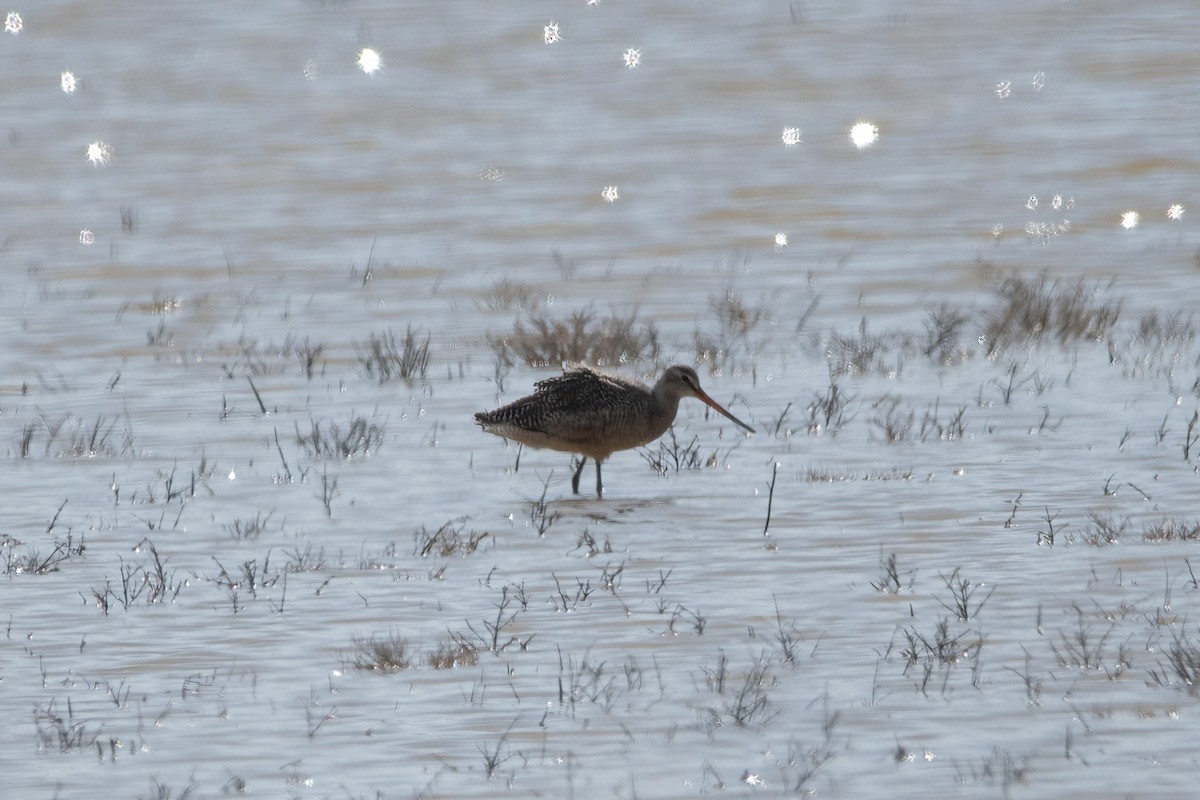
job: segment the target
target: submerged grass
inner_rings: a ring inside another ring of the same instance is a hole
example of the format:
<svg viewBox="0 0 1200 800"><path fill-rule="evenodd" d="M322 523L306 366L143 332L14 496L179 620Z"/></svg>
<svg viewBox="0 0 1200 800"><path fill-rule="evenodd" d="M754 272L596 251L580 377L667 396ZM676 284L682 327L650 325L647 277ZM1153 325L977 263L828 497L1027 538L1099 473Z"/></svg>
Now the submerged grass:
<svg viewBox="0 0 1200 800"><path fill-rule="evenodd" d="M697 470L716 463L716 452L707 459L703 457L698 441L699 437L694 435L689 442L683 443L677 437L673 424L664 436L655 442L653 447L649 446L640 448L639 453L651 468L661 476L665 476L672 471Z"/></svg>
<svg viewBox="0 0 1200 800"><path fill-rule="evenodd" d="M978 344L991 359L1006 352L1049 342L1062 346L1081 341L1109 341L1121 314L1122 302L1108 295L1113 282L1056 279L1043 272L1030 278L1015 271L990 279L990 297L980 309L964 308L945 302L927 308L922 332L894 330L873 331L864 317L855 332L831 331L810 336L810 349L826 359L833 377L873 375L900 378L908 358L924 358L945 366L969 360ZM1195 335L1190 313L1165 314L1151 313L1142 318L1135 339L1160 345L1164 342L1190 343ZM980 269L985 276L994 276L995 268L985 262Z"/></svg>
<svg viewBox="0 0 1200 800"><path fill-rule="evenodd" d="M21 458L32 458L39 453L45 457L69 458L76 459L109 458L118 456L131 457L136 455L135 436L127 416L123 428L117 429L122 415L110 416L100 414L91 420L82 418L70 413L66 413L56 419L40 413L38 420L24 425L19 432L17 439L16 454Z"/></svg>
<svg viewBox="0 0 1200 800"><path fill-rule="evenodd" d="M288 334L280 343L241 336L233 347L239 359L222 365L229 375L236 374L240 370L252 377L284 373L290 360L295 359L308 380L324 370L324 363L317 364L327 344L323 341L315 341L307 336L301 338L294 334Z"/></svg>
<svg viewBox="0 0 1200 800"><path fill-rule="evenodd" d="M1149 542L1184 541L1200 541L1200 519L1187 520L1180 518L1174 518L1146 524L1143 533L1143 540Z"/></svg>
<svg viewBox="0 0 1200 800"><path fill-rule="evenodd" d="M414 654L407 639L393 632L384 635L354 636L351 650L342 657L343 666L364 671L389 672L407 669L414 666Z"/></svg>
<svg viewBox="0 0 1200 800"><path fill-rule="evenodd" d="M352 342L361 369L368 378L375 380L381 385L394 380L424 380L430 361L429 351L430 337L428 331L422 339L410 323L402 339L398 339L396 333L390 329L380 332L371 332L364 343Z"/></svg>
<svg viewBox="0 0 1200 800"><path fill-rule="evenodd" d="M319 458L336 458L348 460L371 455L384 442L384 426L363 416L352 413L349 423L344 428L331 420L319 421L314 419L310 421L310 431L304 434L296 423L296 443L309 455Z"/></svg>
<svg viewBox="0 0 1200 800"><path fill-rule="evenodd" d="M453 669L468 666L475 666L478 662L478 651L470 645L460 640L440 642L436 649L426 654L425 663L433 669Z"/></svg>
<svg viewBox="0 0 1200 800"><path fill-rule="evenodd" d="M764 304L754 305L747 303L743 296L731 288L718 295L710 295L708 306L711 318L717 322L716 331L703 331L698 328L693 333L693 343L695 354L695 363L705 365L711 375L718 375L725 371L751 365L768 340L766 336L756 339L752 336L761 325L771 319L770 309ZM743 363L743 359L749 360L749 365Z"/></svg>
<svg viewBox="0 0 1200 800"><path fill-rule="evenodd" d="M43 575L58 571L62 565L74 559L81 559L85 557L86 544L82 535L78 540L69 532L64 539L55 539L53 548L48 552L43 552L31 545L26 545L24 553L18 553L14 550L23 543L7 535L0 535L0 562L2 566L0 573L5 576L22 575Z"/></svg>
<svg viewBox="0 0 1200 800"><path fill-rule="evenodd" d="M865 316L860 322L857 331L852 333L830 332L824 337L815 337L815 346L820 349L829 366L831 377L877 375L895 379L902 375L906 358L915 352L913 337L902 331L891 331L875 332L870 330Z"/></svg>
<svg viewBox="0 0 1200 800"><path fill-rule="evenodd" d="M908 481L913 479L915 470L911 467L898 467L900 466L861 469L852 467L841 467L810 465L802 473L802 479L809 483L837 483L851 481Z"/></svg>
<svg viewBox="0 0 1200 800"><path fill-rule="evenodd" d="M429 532L424 525L414 533L415 546L414 551L420 557L436 556L445 557L464 557L474 553L490 537L490 533L473 530L465 531L466 518L462 517L446 522L435 531Z"/></svg>
<svg viewBox="0 0 1200 800"><path fill-rule="evenodd" d="M544 294L529 285L504 277L493 284L492 290L481 302L482 307L493 310L528 310L542 305Z"/></svg>
<svg viewBox="0 0 1200 800"><path fill-rule="evenodd" d="M990 355L1046 339L1065 345L1080 340L1101 340L1109 336L1120 315L1121 301L1105 298L1105 292L1113 286L1080 279L1069 281L1051 278L1044 272L1031 279L1015 273L1001 278L993 287L993 305L984 312L985 322L981 335Z"/></svg>
<svg viewBox="0 0 1200 800"><path fill-rule="evenodd" d="M1185 688L1189 694L1195 696L1200 694L1200 647L1191 642L1185 631L1172 631L1172 642L1162 650L1166 660L1165 664L1160 662L1158 668L1149 670L1151 681L1159 686L1177 686Z"/></svg>
<svg viewBox="0 0 1200 800"><path fill-rule="evenodd" d="M491 344L499 360L504 364L523 363L534 367L558 366L565 362L593 363L600 365L642 361L656 361L661 353L657 327L651 322L640 320L636 310L624 315L615 312L599 318L592 307L588 306L557 319L541 311L533 311L524 319L518 319L514 324L512 333L506 337L491 337Z"/></svg>

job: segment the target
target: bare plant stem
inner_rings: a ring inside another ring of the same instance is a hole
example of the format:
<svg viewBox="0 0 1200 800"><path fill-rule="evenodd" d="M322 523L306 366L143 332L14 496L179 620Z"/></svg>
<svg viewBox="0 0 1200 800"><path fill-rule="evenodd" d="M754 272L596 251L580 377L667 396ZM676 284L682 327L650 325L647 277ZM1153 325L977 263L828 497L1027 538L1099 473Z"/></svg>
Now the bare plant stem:
<svg viewBox="0 0 1200 800"><path fill-rule="evenodd" d="M50 533L55 526L62 511L68 503L68 499L65 499L56 512L46 529L46 533Z"/></svg>
<svg viewBox="0 0 1200 800"><path fill-rule="evenodd" d="M289 485L292 481L292 475L285 456L283 452L279 441L277 427L274 430L274 437L277 450L280 456L286 481Z"/></svg>
<svg viewBox="0 0 1200 800"><path fill-rule="evenodd" d="M779 464L778 462L773 462L772 477L769 486L768 506L763 533L764 537L769 535L768 531L770 522L773 502L773 496L777 475Z"/></svg>
<svg viewBox="0 0 1200 800"><path fill-rule="evenodd" d="M247 376L248 381L258 403L261 411L264 416L267 414L267 410L260 395L251 378Z"/></svg>
<svg viewBox="0 0 1200 800"><path fill-rule="evenodd" d="M1183 451L1185 462L1190 461L1190 449L1200 438L1200 434L1195 431L1198 422L1200 422L1200 411L1196 411L1188 422Z"/></svg>

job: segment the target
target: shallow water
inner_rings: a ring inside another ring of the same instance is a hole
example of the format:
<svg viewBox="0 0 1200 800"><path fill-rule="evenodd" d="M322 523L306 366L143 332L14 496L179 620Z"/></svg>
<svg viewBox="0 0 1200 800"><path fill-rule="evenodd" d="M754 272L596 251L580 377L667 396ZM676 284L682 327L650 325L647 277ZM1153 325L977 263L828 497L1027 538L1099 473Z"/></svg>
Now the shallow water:
<svg viewBox="0 0 1200 800"><path fill-rule="evenodd" d="M1200 23L1190 3L938 4L925 8L827 3L643 4L602 0L601 4L282 4L249 11L222 6L46 3L20 11L24 30L0 37L5 292L0 293L0 479L5 490L0 668L4 797L191 796L683 797L721 791L834 796L1190 797L1195 789L1195 699L1168 660L1173 648L1196 657L1194 542L1144 540L1163 521L1194 529L1198 446L1183 451L1199 397L1200 347L1194 339L1196 119L1190 101ZM697 362L696 338L719 339L719 310L747 312L747 334L697 363L707 391L759 430L752 436L685 400L675 430L703 466L657 474L647 464L661 449L616 454L605 466L606 498L572 497L563 454L522 450L479 432L470 414L516 398L555 370L519 364L497 376L494 342L532 315L633 313L657 329L660 355L621 367L645 379L670 362ZM1065 344L1034 334L991 355L979 338L1009 272L1083 284L1081 301L1121 308L1115 327ZM410 325L431 340L425 378L381 383L365 374L355 346ZM298 436L373 424L379 440L352 459L311 455ZM948 364L920 354L930 310L946 303L967 315ZM388 672L356 669L356 641L406 639L414 666ZM479 540L473 553L421 557L421 544L443 525ZM426 657L455 638L477 648L477 662L437 670ZM831 380L846 398L841 425L809 425ZM1142 322L1180 312L1182 336L1155 336ZM879 141L859 150L848 133L861 120L879 126ZM363 46L379 50L384 68L369 76L355 65ZM90 142L112 146L106 163L88 162ZM72 94L57 87L64 69L79 80ZM297 353L317 349L309 378ZM553 20L563 41L542 42Z"/></svg>

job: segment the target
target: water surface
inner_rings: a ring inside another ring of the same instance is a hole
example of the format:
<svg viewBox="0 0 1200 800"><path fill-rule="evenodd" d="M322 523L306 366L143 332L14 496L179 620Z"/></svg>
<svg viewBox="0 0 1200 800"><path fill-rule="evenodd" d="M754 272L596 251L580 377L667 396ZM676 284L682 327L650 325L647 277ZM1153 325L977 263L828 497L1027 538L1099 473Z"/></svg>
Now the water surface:
<svg viewBox="0 0 1200 800"><path fill-rule="evenodd" d="M183 796L670 797L726 792L865 796L1190 797L1194 790L1195 575L1196 432L1200 351L1193 332L1197 118L1191 107L1199 19L1188 2L881 5L828 3L644 4L293 3L253 9L206 5L50 2L19 10L24 29L0 40L3 235L0 334L5 639L0 655L5 797ZM606 463L607 498L572 497L563 454L518 450L477 430L470 414L519 397L556 365L497 366L497 343L537 316L559 320L588 307L597 319L633 313L658 333L658 356L607 365L649 380L669 362L696 363L709 393L759 430L752 437L685 400L674 434L700 467L655 473L658 445ZM1012 273L1120 317L1066 343L1032 328L997 349L980 335L1005 301L998 283ZM358 356L371 336L429 335L430 364L423 378L378 382ZM297 439L358 421L371 439L350 458L310 452ZM388 672L355 668L370 637L407 641L413 666ZM964 318L949 351L923 353L930 310L945 306ZM444 526L477 545L473 552L421 555L424 541ZM454 669L435 668L428 656L456 641L477 652ZM848 135L859 121L878 126L879 141L860 150ZM818 412L832 382L844 401L831 425ZM384 67L368 76L355 64L365 46L380 52ZM112 149L103 163L86 156L95 141Z"/></svg>

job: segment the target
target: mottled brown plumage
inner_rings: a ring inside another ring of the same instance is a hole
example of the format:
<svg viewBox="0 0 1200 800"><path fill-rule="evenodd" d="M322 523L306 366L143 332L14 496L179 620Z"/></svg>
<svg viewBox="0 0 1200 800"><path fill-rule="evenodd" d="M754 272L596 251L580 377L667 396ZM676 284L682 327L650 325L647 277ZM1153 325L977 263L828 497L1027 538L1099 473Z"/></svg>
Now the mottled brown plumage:
<svg viewBox="0 0 1200 800"><path fill-rule="evenodd" d="M602 496L601 463L614 452L647 444L662 435L674 421L682 397L695 397L751 433L753 429L710 398L700 387L698 376L691 367L677 365L668 368L652 389L633 381L581 367L565 370L563 375L536 382L535 393L495 410L477 413L474 418L484 431L534 447L580 454L582 459L572 479L573 490L577 495L580 475L588 457L596 461L597 495Z"/></svg>

